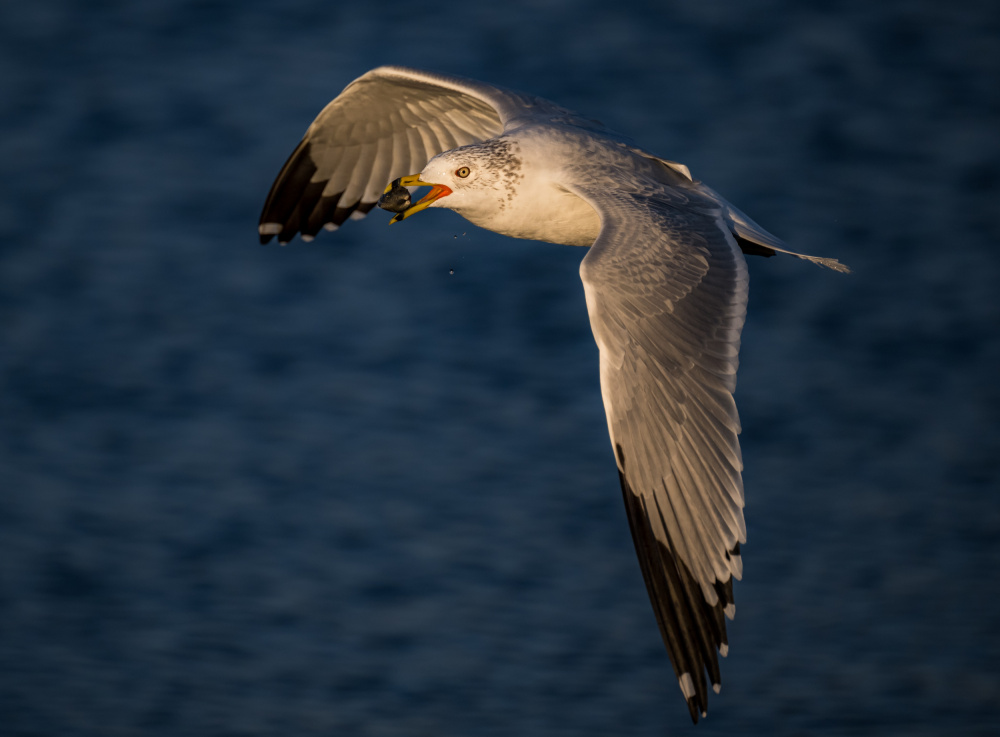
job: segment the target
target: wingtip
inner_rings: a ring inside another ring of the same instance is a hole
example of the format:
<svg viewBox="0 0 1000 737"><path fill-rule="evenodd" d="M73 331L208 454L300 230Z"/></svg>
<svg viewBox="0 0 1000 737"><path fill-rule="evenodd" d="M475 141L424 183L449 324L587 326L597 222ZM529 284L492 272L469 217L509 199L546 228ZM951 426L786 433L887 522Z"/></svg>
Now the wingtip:
<svg viewBox="0 0 1000 737"><path fill-rule="evenodd" d="M279 223L267 222L263 222L259 224L258 229L260 243L265 245L271 241L275 235L278 235L281 231L282 227Z"/></svg>
<svg viewBox="0 0 1000 737"><path fill-rule="evenodd" d="M687 704L692 721L694 724L698 724L699 715L699 711L696 706L693 698L687 701Z"/></svg>

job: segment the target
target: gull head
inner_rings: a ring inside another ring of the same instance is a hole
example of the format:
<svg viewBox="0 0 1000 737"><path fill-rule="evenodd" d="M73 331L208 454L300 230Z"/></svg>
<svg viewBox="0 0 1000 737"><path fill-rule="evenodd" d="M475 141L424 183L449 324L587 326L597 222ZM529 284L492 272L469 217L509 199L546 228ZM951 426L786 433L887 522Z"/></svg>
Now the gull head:
<svg viewBox="0 0 1000 737"><path fill-rule="evenodd" d="M401 187L428 186L432 188L422 199L398 212L391 222L397 222L428 207L444 207L454 210L473 222L488 221L512 202L517 193L517 183L524 177L520 174L521 164L514 142L502 139L492 139L486 142L467 145L441 153L430 160L421 172L396 180L387 187L380 202L384 209L393 210L406 200L400 192Z"/></svg>
<svg viewBox="0 0 1000 737"><path fill-rule="evenodd" d="M593 208L562 184L570 179L548 148L539 156L532 139L504 136L450 150L433 157L420 173L398 179L387 187L379 205L397 213L390 222L397 222L428 207L449 208L476 225L504 235L571 245L590 246L600 230L599 218ZM410 204L405 187L428 186L432 189L416 203Z"/></svg>

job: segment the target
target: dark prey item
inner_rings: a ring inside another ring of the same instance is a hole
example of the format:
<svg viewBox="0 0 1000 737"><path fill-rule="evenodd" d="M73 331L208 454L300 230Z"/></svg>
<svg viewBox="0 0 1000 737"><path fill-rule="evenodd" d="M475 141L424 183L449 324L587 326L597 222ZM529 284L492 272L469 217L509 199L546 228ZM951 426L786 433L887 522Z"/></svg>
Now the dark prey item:
<svg viewBox="0 0 1000 737"><path fill-rule="evenodd" d="M409 191L400 184L400 178L398 178L391 183L390 187L379 199L377 204L382 209L398 213L405 211L411 205L411 199Z"/></svg>

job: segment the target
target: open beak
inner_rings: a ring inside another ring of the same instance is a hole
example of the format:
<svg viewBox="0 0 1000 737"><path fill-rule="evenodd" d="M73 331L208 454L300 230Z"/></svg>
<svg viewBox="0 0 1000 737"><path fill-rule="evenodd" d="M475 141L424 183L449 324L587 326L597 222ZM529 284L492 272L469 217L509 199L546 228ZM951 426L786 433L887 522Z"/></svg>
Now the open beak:
<svg viewBox="0 0 1000 737"><path fill-rule="evenodd" d="M421 186L429 186L433 188L422 198L404 211L398 213L390 220L390 224L398 222L427 207L435 201L452 193L451 189L444 185L421 181L418 174L405 176L397 180L399 185L404 187ZM387 186L384 193L389 193L394 183Z"/></svg>

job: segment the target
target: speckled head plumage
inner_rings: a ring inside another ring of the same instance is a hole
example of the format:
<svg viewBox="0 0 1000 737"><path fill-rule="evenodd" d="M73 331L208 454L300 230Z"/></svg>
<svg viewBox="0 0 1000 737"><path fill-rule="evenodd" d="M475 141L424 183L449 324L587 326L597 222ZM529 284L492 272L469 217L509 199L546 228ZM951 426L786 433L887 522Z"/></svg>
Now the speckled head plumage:
<svg viewBox="0 0 1000 737"><path fill-rule="evenodd" d="M517 196L518 184L522 178L522 160L517 141L511 138L503 137L457 148L443 153L429 161L421 173L421 178L426 181L445 184L452 189L451 200L440 204L463 214L481 209L505 209Z"/></svg>

